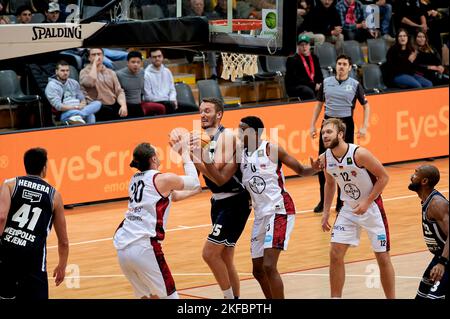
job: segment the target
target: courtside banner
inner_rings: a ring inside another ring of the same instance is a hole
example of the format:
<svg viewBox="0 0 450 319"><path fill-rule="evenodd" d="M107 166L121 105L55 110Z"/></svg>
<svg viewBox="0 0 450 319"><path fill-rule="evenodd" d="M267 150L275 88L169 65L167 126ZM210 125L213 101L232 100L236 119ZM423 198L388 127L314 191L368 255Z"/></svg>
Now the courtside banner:
<svg viewBox="0 0 450 319"><path fill-rule="evenodd" d="M129 167L134 147L141 142L149 142L156 147L161 161L160 171L169 171L182 174L181 158L171 150L168 144L169 133L175 128L182 127L189 131L200 127L199 114L170 117L151 118L113 123L57 128L0 135L0 177L2 181L7 178L25 174L23 166L23 154L28 148L40 146L47 149L49 158L47 173L47 180L61 192L65 204L82 203L127 197L128 180L135 171ZM449 119L448 88L431 89L367 96L371 109L370 124L367 136L363 139L355 139L356 143L366 147L384 163L449 155ZM311 117L316 102L289 104L233 110L226 110L222 122L225 127L237 128L242 117L252 115L259 116L265 124L267 138L278 143L304 164L308 165L310 156L317 157L318 147L318 138L312 140L309 134ZM362 108L358 103L355 110L355 133L362 123ZM316 126L318 130L323 117L323 111ZM287 176L294 173L285 167L284 171Z"/></svg>

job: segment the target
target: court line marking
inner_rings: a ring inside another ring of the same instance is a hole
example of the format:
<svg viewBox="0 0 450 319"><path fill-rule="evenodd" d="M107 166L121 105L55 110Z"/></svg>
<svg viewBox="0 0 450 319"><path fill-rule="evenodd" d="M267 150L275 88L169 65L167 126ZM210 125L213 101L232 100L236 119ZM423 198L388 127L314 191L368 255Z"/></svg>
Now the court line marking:
<svg viewBox="0 0 450 319"><path fill-rule="evenodd" d="M207 227L211 227L211 224L201 224L203 225L187 226L181 225L176 228L174 228L166 230L166 232L178 231L183 230L187 230ZM105 238L85 241L73 243L69 243L69 246L75 246L93 243L107 241L112 241L113 237L108 237L110 238ZM414 194L415 195L409 195L401 196L390 198L384 199L383 197L383 202L385 202L404 199L416 197L418 196ZM304 210L297 212L297 214L303 214L313 212L313 210ZM47 249L54 249L58 247L57 245L52 245L54 246L48 246ZM448 193L449 191L447 188L446 190L442 190L439 192L444 193ZM254 220L254 217L252 217L247 220Z"/></svg>
<svg viewBox="0 0 450 319"><path fill-rule="evenodd" d="M117 274L115 275L97 275L75 276L66 276L65 279L91 279L106 278L110 278L125 277L124 275ZM320 274L322 273L281 273L280 276L290 276L294 277L297 276L301 276L305 277L308 276L325 277L329 277L329 273ZM214 275L211 273L172 273L172 276L198 276L209 277ZM379 275L367 274L362 275L354 274L346 274L346 277L366 277L370 276L375 278L380 276ZM413 279L415 280L420 279L423 277L411 276L400 276L396 275L395 278L402 279ZM239 276L253 276L253 273L238 273ZM204 287L195 287L193 288L187 288L181 289L182 291L192 289L198 289ZM309 270L301 270L298 272L304 272ZM48 277L49 280L53 279L52 277Z"/></svg>

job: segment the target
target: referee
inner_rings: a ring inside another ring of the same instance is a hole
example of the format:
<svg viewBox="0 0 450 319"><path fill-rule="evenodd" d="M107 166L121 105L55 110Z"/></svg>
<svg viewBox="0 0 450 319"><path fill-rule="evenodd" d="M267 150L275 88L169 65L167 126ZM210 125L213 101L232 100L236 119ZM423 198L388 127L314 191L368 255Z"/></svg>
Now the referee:
<svg viewBox="0 0 450 319"><path fill-rule="evenodd" d="M363 124L359 131L358 137L363 137L366 135L369 119L370 107L365 95L364 90L360 83L349 76L350 71L352 67L352 62L350 57L346 55L339 55L336 60L336 76L326 77L319 90L317 98L318 102L314 110L311 123L310 134L313 139L317 137L316 127L316 123L323 106L325 102L325 119L332 118L339 118L346 124L345 142L350 143L354 143L354 126L353 113L357 99L364 109ZM325 177L323 172L319 172L320 194L320 201L314 209L314 212L319 213L323 211ZM343 204L340 198L340 191L338 188L338 195L336 207L336 211L339 212ZM320 131L319 148L319 154L324 153L325 149Z"/></svg>

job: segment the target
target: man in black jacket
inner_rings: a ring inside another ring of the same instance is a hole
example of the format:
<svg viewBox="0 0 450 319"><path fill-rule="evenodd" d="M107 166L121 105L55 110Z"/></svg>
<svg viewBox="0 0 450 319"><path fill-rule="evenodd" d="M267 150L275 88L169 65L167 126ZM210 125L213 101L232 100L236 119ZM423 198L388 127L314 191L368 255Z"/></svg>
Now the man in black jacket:
<svg viewBox="0 0 450 319"><path fill-rule="evenodd" d="M286 62L286 68L285 83L287 94L291 97L299 97L303 100L308 100L315 99L316 93L319 89L320 85L323 81L323 76L320 67L319 61L317 56L311 53L310 42L310 38L305 34L298 36L297 53L293 56L289 57Z"/></svg>
<svg viewBox="0 0 450 319"><path fill-rule="evenodd" d="M321 0L316 2L316 6L313 7L305 17L304 21L298 30L298 33L303 33L314 39L315 44L320 45L326 41L328 42L335 43L336 49L340 49L344 40L342 32L341 21L337 11L335 3L331 0Z"/></svg>

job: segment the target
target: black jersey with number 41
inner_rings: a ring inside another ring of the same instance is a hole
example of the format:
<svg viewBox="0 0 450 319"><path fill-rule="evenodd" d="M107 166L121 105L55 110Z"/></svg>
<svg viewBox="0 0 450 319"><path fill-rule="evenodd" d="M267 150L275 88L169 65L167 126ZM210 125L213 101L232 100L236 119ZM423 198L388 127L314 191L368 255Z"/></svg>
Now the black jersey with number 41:
<svg viewBox="0 0 450 319"><path fill-rule="evenodd" d="M52 226L53 212L53 200L55 189L41 178L36 176L24 176L20 177L16 177L16 182L11 199L11 205L2 238L2 247L25 253L33 252L38 254L41 252L45 254L45 245L47 236Z"/></svg>
<svg viewBox="0 0 450 319"><path fill-rule="evenodd" d="M441 255L445 245L446 239L445 233L442 231L436 221L431 220L427 218L427 210L431 201L435 196L439 196L443 198L448 201L441 193L436 190L433 190L426 200L422 204L422 224L424 239L427 246L430 252L436 255Z"/></svg>

